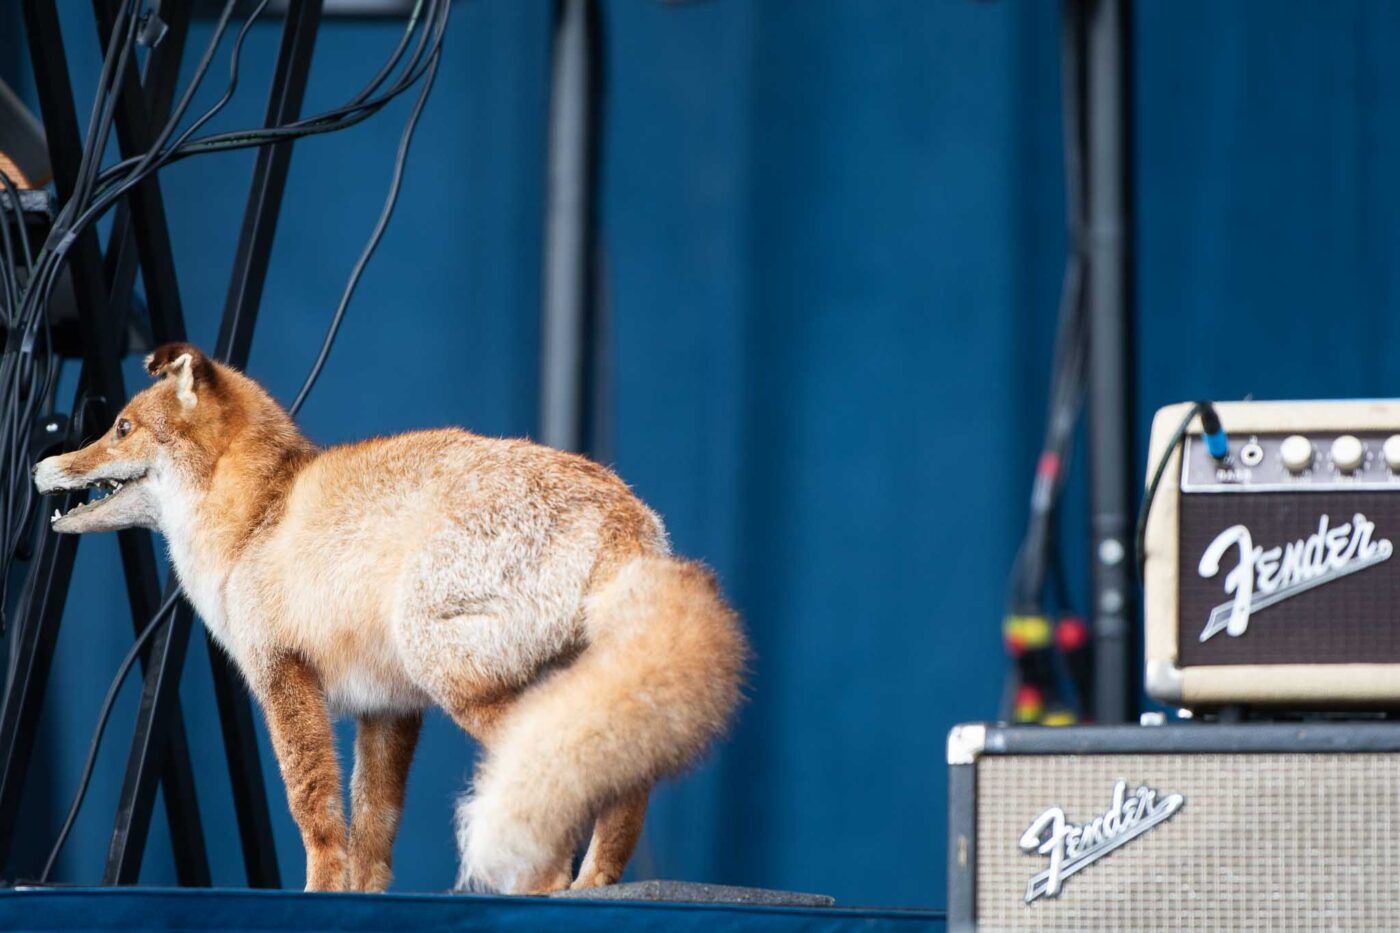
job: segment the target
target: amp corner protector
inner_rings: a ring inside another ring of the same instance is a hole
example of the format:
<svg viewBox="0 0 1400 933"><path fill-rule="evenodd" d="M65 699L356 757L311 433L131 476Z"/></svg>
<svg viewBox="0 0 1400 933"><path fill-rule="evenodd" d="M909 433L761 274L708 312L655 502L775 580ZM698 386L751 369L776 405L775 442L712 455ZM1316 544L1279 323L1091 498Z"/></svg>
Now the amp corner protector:
<svg viewBox="0 0 1400 933"><path fill-rule="evenodd" d="M952 765L972 765L985 749L987 728L984 723L958 724L950 730L947 741L947 764Z"/></svg>
<svg viewBox="0 0 1400 933"><path fill-rule="evenodd" d="M1170 660L1157 659L1147 661L1145 671L1145 685L1147 693L1158 701L1172 705L1182 705L1184 701L1184 688L1182 671Z"/></svg>

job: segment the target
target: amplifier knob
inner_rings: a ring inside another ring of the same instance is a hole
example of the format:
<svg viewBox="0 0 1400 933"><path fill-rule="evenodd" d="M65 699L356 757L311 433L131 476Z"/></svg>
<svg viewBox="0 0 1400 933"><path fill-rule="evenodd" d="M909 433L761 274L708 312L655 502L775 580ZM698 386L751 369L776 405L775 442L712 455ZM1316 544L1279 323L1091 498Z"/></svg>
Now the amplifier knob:
<svg viewBox="0 0 1400 933"><path fill-rule="evenodd" d="M1280 445L1280 455L1285 466L1291 473L1300 473L1308 468L1312 463L1314 454L1313 447L1310 441L1305 437L1295 434L1285 438Z"/></svg>
<svg viewBox="0 0 1400 933"><path fill-rule="evenodd" d="M1383 449L1383 455L1387 465L1393 472L1400 473L1400 435L1392 435L1384 442Z"/></svg>
<svg viewBox="0 0 1400 933"><path fill-rule="evenodd" d="M1331 447L1331 458L1335 466L1341 471L1349 473L1354 471L1363 464L1365 450L1364 446L1358 438L1352 435L1342 435L1335 439Z"/></svg>

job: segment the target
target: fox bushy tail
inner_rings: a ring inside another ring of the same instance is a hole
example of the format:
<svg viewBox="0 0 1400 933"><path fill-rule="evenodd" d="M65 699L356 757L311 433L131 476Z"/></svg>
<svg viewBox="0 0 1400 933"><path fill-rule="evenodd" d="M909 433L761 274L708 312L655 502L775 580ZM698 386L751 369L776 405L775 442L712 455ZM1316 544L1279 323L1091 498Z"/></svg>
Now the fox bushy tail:
<svg viewBox="0 0 1400 933"><path fill-rule="evenodd" d="M461 858L458 887L515 892L530 889L566 862L591 820L609 802L686 768L724 730L737 703L748 649L734 612L725 604L709 571L696 564L660 556L633 558L584 604L588 645L576 660L528 689L510 710L457 813L457 832Z"/></svg>

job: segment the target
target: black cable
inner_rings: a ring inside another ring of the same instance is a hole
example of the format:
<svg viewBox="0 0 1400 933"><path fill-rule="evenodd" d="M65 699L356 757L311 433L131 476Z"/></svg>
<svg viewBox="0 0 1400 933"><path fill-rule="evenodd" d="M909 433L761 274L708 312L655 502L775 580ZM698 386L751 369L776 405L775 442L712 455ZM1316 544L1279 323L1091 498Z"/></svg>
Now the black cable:
<svg viewBox="0 0 1400 933"><path fill-rule="evenodd" d="M352 118L357 123L380 109L417 81L426 71L431 57L440 47L447 20L448 4L436 0L422 19L423 27L418 43L400 75L385 93L377 97L370 96L393 70L418 22L425 0L418 0L409 18L405 32L389 61L354 98L340 107L279 126L221 133L191 141L185 148L201 150L227 142L251 140L274 141L281 137L297 138L308 131L323 132L338 121ZM423 57L431 35L432 47L427 50L428 59ZM338 126L354 125L347 121Z"/></svg>
<svg viewBox="0 0 1400 933"><path fill-rule="evenodd" d="M9 567L27 528L33 495L21 465L28 451L33 420L38 406L56 382L57 373L48 316L42 313L45 306L33 303L30 298L51 289L58 273L42 266L43 252L53 240L48 240L37 258L31 258L24 223L12 182L4 178L5 191L14 199L25 251L26 282L19 306L10 310L4 359L0 364L0 390L7 405L0 422L6 456L4 509L0 521L0 573L8 584ZM116 90L130 58L140 0L128 0L118 7L103 61L70 204L83 204L91 185L115 116ZM0 622L2 626L7 586L0 586ZM24 508L15 508L16 490L25 489ZM6 256L11 280L18 274L11 256ZM36 261L41 264L37 276L33 267Z"/></svg>
<svg viewBox="0 0 1400 933"><path fill-rule="evenodd" d="M147 152L139 156L133 156L128 161L134 166L141 166L153 158L180 120L200 85L227 28L236 0L227 0L189 84ZM90 202L87 192L79 192L85 196L71 198L54 222L50 238L61 237L70 231L73 225L72 218L86 208ZM248 16L248 24L257 18L260 8ZM93 128L89 128L88 144L93 142ZM95 177L100 181L105 179L107 172L102 172Z"/></svg>
<svg viewBox="0 0 1400 933"><path fill-rule="evenodd" d="M143 156L132 157L133 170L116 191L106 188L94 203L88 196L90 188L81 190L68 201L55 219L40 259L44 264L44 278L29 291L31 314L43 313L67 253L80 234L121 196L160 167L157 161L161 146L178 125L204 78L225 32L236 0L226 0L225 6L189 84L150 149ZM243 37L266 5L267 0L263 0L247 17L233 49L230 84L221 97L186 133L190 133L216 114L230 99L237 82L239 55ZM86 148L94 147L91 137Z"/></svg>
<svg viewBox="0 0 1400 933"><path fill-rule="evenodd" d="M128 0L118 6L105 53L87 129L84 138L85 142L74 183L73 198L80 202L85 200L94 178L115 110L117 96L113 91L124 72L130 52L136 18L134 8L140 0Z"/></svg>
<svg viewBox="0 0 1400 933"><path fill-rule="evenodd" d="M10 231L10 221L0 212L0 247L3 251L4 262L0 267L0 309L3 313L4 326L8 329L11 324L11 316L18 307L19 299L18 264L15 254L15 243ZM0 170L0 183L17 223L17 227L22 231L24 223L24 215L19 205L17 193L12 193L13 185L5 173Z"/></svg>
<svg viewBox="0 0 1400 933"><path fill-rule="evenodd" d="M1173 454L1181 444L1193 419L1199 414L1209 413L1210 417L1215 417L1213 405L1207 401L1199 401L1192 404L1183 419L1173 433L1156 466L1139 508L1135 534L1136 565L1139 583L1144 580L1145 555L1145 533L1151 507L1169 462Z"/></svg>
<svg viewBox="0 0 1400 933"><path fill-rule="evenodd" d="M27 275L32 274L33 266L33 256L23 209L21 204L19 190L10 177L0 170L0 187L3 187L11 205L18 231L21 253Z"/></svg>
<svg viewBox="0 0 1400 933"><path fill-rule="evenodd" d="M226 31L236 0L228 0L221 12L210 39L186 89L168 116L165 124L152 142L148 152L139 158L138 165L144 165L155 159L189 107L209 67ZM228 84L218 100L193 124L197 128L222 109L231 97L237 85L241 50L245 36L261 15L266 6L266 0L262 0L246 17L236 37L230 56L230 75Z"/></svg>
<svg viewBox="0 0 1400 933"><path fill-rule="evenodd" d="M1054 543L1052 514L1057 507L1084 392L1087 345L1084 293L1085 264L1085 215L1083 191L1084 150L1084 126L1080 95L1082 72L1079 37L1082 22L1071 7L1061 22L1061 95L1067 249L1061 287L1044 434L1026 533L1014 564L1008 596L1011 607L1032 612L1044 602L1042 593L1050 551Z"/></svg>
<svg viewBox="0 0 1400 933"><path fill-rule="evenodd" d="M403 73L382 96L369 98L402 58L403 51L416 28L425 0L418 0L398 45L387 62L365 88L343 107L274 127L266 127L215 134L186 142L187 132L178 145L169 148L167 163L206 151L225 151L262 145L288 138L297 138L337 130L356 124L376 112L418 80L423 70L418 65L429 34L433 34L433 51L440 47L442 28L435 28L439 21L444 25L446 4L441 0L435 0L423 22L423 30L418 43ZM139 157L132 157L115 164L99 176L99 181L107 181L127 171L139 161ZM345 114L353 115L353 119L336 121Z"/></svg>
<svg viewBox="0 0 1400 933"><path fill-rule="evenodd" d="M14 325L13 317L19 305L20 285L18 281L20 263L16 261L14 238L10 232L11 221L5 212L0 212L0 240L3 246L4 264L0 269L0 303L3 307L3 323L7 332ZM20 236L20 250L27 265L27 236L24 232L25 219L17 191L8 175L0 170L0 185L7 200L8 213L12 214ZM18 490L8 482L0 501L0 547L6 556L11 553L11 544L8 532ZM5 607L8 601L9 585L9 573L0 576L0 637L7 629ZM5 438L11 457L15 452L13 438ZM0 568L8 562L0 560ZM7 403L14 404L15 400L7 399Z"/></svg>
<svg viewBox="0 0 1400 933"><path fill-rule="evenodd" d="M73 237L103 213L123 195L139 184L165 164L163 145L172 133L192 101L195 92L201 84L228 24L228 19L236 0L229 0L190 82L150 149L144 155L130 159L135 164L121 183L104 188L93 202L87 205L81 214L66 224L63 243L71 244ZM212 106L178 137L172 148L176 148L218 113L231 99L237 87L242 46L249 30L267 6L268 0L261 0L246 18L236 37L231 53L230 78L225 90Z"/></svg>
<svg viewBox="0 0 1400 933"><path fill-rule="evenodd" d="M49 237L54 246L50 268L56 272L76 236L105 212L125 193L152 173L170 163L199 153L256 147L285 139L292 139L344 129L366 119L411 86L427 68L418 64L431 28L432 42L430 57L440 49L449 4L442 0L434 0L425 19L420 41L405 71L383 95L331 111L280 127L270 127L206 137L189 142L184 141L225 103L231 91L192 126L168 149L158 150L154 148L144 155L123 160L99 175L99 181L108 182L97 197L74 219L70 220L72 205L66 205L61 234ZM186 106L195 86L193 81L156 145L164 141ZM52 273L42 281L34 304L46 304L57 275ZM318 122L358 108L366 108L349 118L322 123ZM383 73L390 70L406 44L402 38ZM410 35L416 24L414 19L426 0L420 0L405 32ZM373 89L381 82L378 74L361 94ZM111 179L123 172L127 172L120 182ZM216 39L227 21L221 19ZM195 78L202 78L205 61Z"/></svg>
<svg viewBox="0 0 1400 933"><path fill-rule="evenodd" d="M289 408L289 412L294 416L299 412L324 367L351 299L368 262L377 248L391 218L399 195L407 157L415 129L430 93L436 76L440 52L434 52L419 95L406 122L399 142L390 185L378 222L353 268L316 359L300 390Z"/></svg>
<svg viewBox="0 0 1400 933"><path fill-rule="evenodd" d="M90 784L102 738L121 687L126 677L145 645L158 629L165 616L173 607L180 597L178 590L169 596L142 630L120 665L103 702L76 793L56 841L51 850L39 879L42 884L48 882L64 845L75 823Z"/></svg>
<svg viewBox="0 0 1400 933"><path fill-rule="evenodd" d="M1015 715L1010 705L1017 681L1040 689L1048 700L1057 691L1053 664L1049 657L1054 643L1041 646L1035 633L1049 632L1046 590L1047 571L1057 564L1057 516L1085 391L1088 335L1085 304L1086 246L1084 192L1084 121L1081 103L1083 72L1081 49L1082 21L1077 5L1067 4L1060 28L1062 129L1067 246L1060 290L1044 431L1030 497L1026 527L1008 576L1003 627L1008 649L1017 662L1011 669L1001 711L1003 719Z"/></svg>

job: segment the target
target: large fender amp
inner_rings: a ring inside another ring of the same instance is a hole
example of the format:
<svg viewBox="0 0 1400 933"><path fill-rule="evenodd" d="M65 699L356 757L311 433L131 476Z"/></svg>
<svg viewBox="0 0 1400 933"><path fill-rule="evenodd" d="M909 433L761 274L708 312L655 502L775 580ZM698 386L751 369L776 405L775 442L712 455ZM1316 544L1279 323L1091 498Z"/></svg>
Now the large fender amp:
<svg viewBox="0 0 1400 933"><path fill-rule="evenodd" d="M1230 704L1292 706L1400 706L1400 560L1393 555L1400 538L1400 401L1220 403L1215 406L1229 441L1227 455L1213 458L1195 419L1178 445L1173 443L1191 405L1164 407L1154 419L1149 456L1149 476L1165 456L1169 458L1146 525L1144 577L1146 687L1161 702L1193 708Z"/></svg>
<svg viewBox="0 0 1400 933"><path fill-rule="evenodd" d="M1400 929L1400 837L1392 820L1400 800L1400 724L1369 723L1044 727L958 726L949 736L949 921L954 930L1109 930Z"/></svg>

